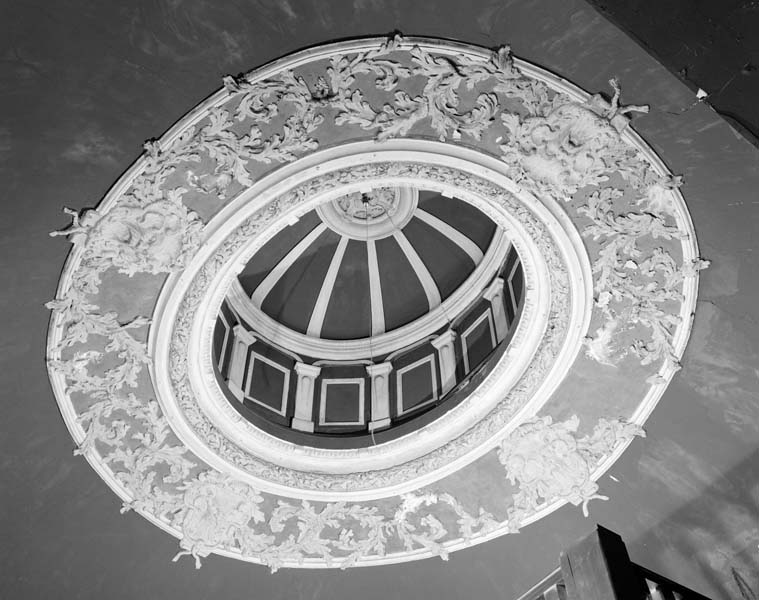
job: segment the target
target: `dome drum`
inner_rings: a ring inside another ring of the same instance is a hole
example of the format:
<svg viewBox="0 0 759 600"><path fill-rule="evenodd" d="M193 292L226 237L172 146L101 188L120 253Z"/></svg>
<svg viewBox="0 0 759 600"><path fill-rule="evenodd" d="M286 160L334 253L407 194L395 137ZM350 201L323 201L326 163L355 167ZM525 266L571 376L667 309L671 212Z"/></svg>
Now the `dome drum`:
<svg viewBox="0 0 759 600"><path fill-rule="evenodd" d="M218 376L231 393L227 396L243 417L274 435L316 446L320 445L324 436L340 436L342 447L365 446L405 434L424 424L418 417L431 411L440 412L439 407L445 403L445 411L456 404L449 401L499 347L502 353L516 328L523 298L522 270L516 252L512 249L499 272L479 297L449 323L431 335L418 339L412 327L406 342L385 356L373 357L356 356L354 360L326 360L293 352L269 341L240 317L233 302L240 297L231 297L223 304L214 333L214 358ZM313 439L292 433L289 429L318 434Z"/></svg>

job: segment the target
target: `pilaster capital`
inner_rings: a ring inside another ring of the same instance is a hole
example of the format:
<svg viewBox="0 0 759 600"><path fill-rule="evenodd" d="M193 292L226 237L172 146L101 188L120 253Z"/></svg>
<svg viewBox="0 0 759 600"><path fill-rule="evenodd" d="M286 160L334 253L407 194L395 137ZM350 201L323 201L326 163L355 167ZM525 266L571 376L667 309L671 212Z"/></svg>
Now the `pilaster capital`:
<svg viewBox="0 0 759 600"><path fill-rule="evenodd" d="M315 379L320 373L322 367L307 364L305 363L296 363L294 369L298 374L299 376L303 376L308 377Z"/></svg>
<svg viewBox="0 0 759 600"><path fill-rule="evenodd" d="M500 296L503 296L504 288L505 283L503 278L497 276L488 286L483 293L483 298L484 298L492 303Z"/></svg>

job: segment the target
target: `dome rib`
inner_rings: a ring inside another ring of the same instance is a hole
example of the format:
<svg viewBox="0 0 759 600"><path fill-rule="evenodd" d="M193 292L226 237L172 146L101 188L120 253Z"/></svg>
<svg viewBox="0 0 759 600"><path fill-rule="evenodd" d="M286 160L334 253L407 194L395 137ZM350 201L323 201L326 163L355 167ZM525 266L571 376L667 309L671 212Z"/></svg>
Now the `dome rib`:
<svg viewBox="0 0 759 600"><path fill-rule="evenodd" d="M280 261L275 264L269 273L264 279L256 288L251 295L251 299L255 306L261 308L266 298L282 277L292 266L321 235L328 229L324 223L320 223L285 255Z"/></svg>
<svg viewBox="0 0 759 600"><path fill-rule="evenodd" d="M476 244L482 252L486 252L494 233L496 226L485 214L477 210L473 210L472 206L458 199L446 197L439 193L426 190L420 190L419 195L418 207L453 227L458 231Z"/></svg>
<svg viewBox="0 0 759 600"><path fill-rule="evenodd" d="M367 243L349 239L330 297L321 331L320 337L335 340L365 338L371 336L371 294L369 276Z"/></svg>
<svg viewBox="0 0 759 600"><path fill-rule="evenodd" d="M456 290L476 268L470 255L457 243L421 219L413 218L405 228L404 233L411 243L433 278L442 298L446 298Z"/></svg>
<svg viewBox="0 0 759 600"><path fill-rule="evenodd" d="M471 259L475 266L480 263L484 255L482 251L477 244L465 235L444 221L420 208L418 208L414 216L419 218L422 221L436 230L462 249Z"/></svg>
<svg viewBox="0 0 759 600"><path fill-rule="evenodd" d="M331 262L341 238L328 228L312 243L284 273L262 302L260 309L275 320L300 333L306 333L323 283L327 276Z"/></svg>
<svg viewBox="0 0 759 600"><path fill-rule="evenodd" d="M441 304L441 299L440 292L435 281L427 267L406 236L401 231L397 231L392 234L394 238L402 250L406 258L413 269L416 276L421 284L427 299L429 309L432 310Z"/></svg>
<svg viewBox="0 0 759 600"><path fill-rule="evenodd" d="M334 252L329 266L311 315L306 333L311 336L320 337L326 314L338 275L345 253L348 244L349 238L345 236L341 236L338 244Z"/></svg>
<svg viewBox="0 0 759 600"><path fill-rule="evenodd" d="M367 262L369 278L371 318L371 336L382 334L386 331L384 312L384 306L379 268L376 245L374 239L367 241Z"/></svg>

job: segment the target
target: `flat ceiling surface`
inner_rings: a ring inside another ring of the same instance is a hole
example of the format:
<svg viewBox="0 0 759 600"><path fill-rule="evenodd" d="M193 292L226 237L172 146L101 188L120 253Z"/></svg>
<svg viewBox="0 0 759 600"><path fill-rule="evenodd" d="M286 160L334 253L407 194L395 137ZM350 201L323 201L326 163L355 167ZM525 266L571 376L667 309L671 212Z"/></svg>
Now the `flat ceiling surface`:
<svg viewBox="0 0 759 600"><path fill-rule="evenodd" d="M4 407L0 428L1 501L0 596L4 598L203 598L330 599L471 598L481 600L515 598L557 566L559 551L600 523L622 534L634 560L715 598L740 597L737 580L759 592L759 340L758 305L759 152L625 34L581 0L452 1L448 0L324 2L261 0L255 2L153 1L120 6L95 1L6 3L0 13L0 180L4 185L0 242L3 328L0 376ZM702 274L700 300L684 364L647 424L648 438L636 441L599 483L609 502L592 501L589 520L571 505L513 535L452 555L448 564L436 559L401 565L335 572L282 571L271 576L265 568L211 556L197 572L189 559L172 564L177 542L135 514L119 515L120 502L82 458L72 457L73 446L48 384L43 357L48 314L43 304L51 298L69 245L46 234L69 223L60 209L92 207L140 152L144 140L155 137L221 84L222 74L242 72L302 47L338 38L381 34L398 29L407 34L448 37L492 47L508 41L516 55L537 63L592 91L608 91L608 78L620 77L624 103L650 103L651 114L636 118L634 125L687 184L683 187L704 255L713 266Z"/></svg>

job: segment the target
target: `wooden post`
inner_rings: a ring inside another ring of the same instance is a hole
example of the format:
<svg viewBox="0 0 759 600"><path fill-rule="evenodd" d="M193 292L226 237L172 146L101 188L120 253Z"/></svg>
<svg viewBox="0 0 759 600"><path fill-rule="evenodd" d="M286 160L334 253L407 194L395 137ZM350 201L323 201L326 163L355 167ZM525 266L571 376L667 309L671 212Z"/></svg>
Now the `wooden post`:
<svg viewBox="0 0 759 600"><path fill-rule="evenodd" d="M645 582L631 562L624 543L619 535L598 525L593 532L561 554L560 560L562 577L566 588L567 600L645 600L648 596L648 590Z"/></svg>

